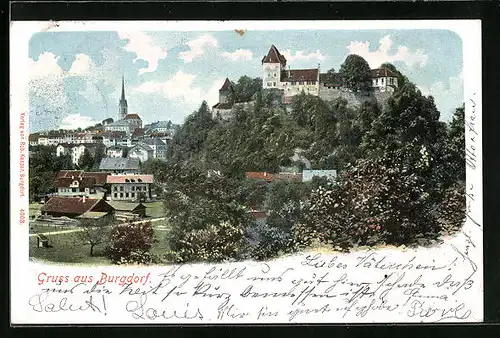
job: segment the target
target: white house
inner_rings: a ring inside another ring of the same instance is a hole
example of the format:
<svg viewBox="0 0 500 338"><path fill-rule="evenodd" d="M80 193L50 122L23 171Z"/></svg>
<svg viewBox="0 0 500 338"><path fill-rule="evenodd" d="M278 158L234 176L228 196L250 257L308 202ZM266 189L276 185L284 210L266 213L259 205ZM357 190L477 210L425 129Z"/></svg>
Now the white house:
<svg viewBox="0 0 500 338"><path fill-rule="evenodd" d="M136 158L140 160L141 162L145 162L152 158L153 158L153 149L149 146L148 145L141 142L136 145L129 150L128 153L127 157L130 158Z"/></svg>
<svg viewBox="0 0 500 338"><path fill-rule="evenodd" d="M302 173L302 181L305 182L311 181L314 177L326 177L328 180L333 181L336 179L337 175L337 171L335 170L303 170Z"/></svg>
<svg viewBox="0 0 500 338"><path fill-rule="evenodd" d="M106 149L106 156L109 157L115 158L119 158L123 157L124 153L124 151L123 147L119 146L111 146Z"/></svg>
<svg viewBox="0 0 500 338"><path fill-rule="evenodd" d="M166 159L167 155L167 144L159 138L153 138L151 139L145 139L144 142L146 144L153 150L153 154L152 157L157 159L164 160Z"/></svg>
<svg viewBox="0 0 500 338"><path fill-rule="evenodd" d="M110 199L114 201L126 200L131 201L135 201L140 199L149 200L151 197L151 189L150 187L153 182L153 175L109 175L106 182L110 187Z"/></svg>
<svg viewBox="0 0 500 338"><path fill-rule="evenodd" d="M379 68L371 70L372 87L377 89L381 91L394 91L394 88L398 88L397 76L393 72L388 69L384 68Z"/></svg>
<svg viewBox="0 0 500 338"><path fill-rule="evenodd" d="M67 154L71 155L72 161L73 164L78 165L80 159L83 155L86 149L90 151L94 155L97 144L92 143L82 144L73 144L63 143L56 146L56 156L59 157Z"/></svg>

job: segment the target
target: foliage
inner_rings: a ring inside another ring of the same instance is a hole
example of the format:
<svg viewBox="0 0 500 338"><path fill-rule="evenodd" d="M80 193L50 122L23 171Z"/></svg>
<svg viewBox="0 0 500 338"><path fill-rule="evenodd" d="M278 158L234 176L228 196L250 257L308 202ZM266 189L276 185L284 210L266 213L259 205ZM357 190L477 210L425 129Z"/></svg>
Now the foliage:
<svg viewBox="0 0 500 338"><path fill-rule="evenodd" d="M309 192L307 185L301 182L276 181L269 184L269 191L265 203L265 210L270 210L266 222L272 227L287 232L291 229L292 225L301 217L301 202Z"/></svg>
<svg viewBox="0 0 500 338"><path fill-rule="evenodd" d="M219 262L238 258L242 252L244 241L244 234L242 228L238 225L232 224L228 222L223 222L216 225L210 224L201 229L195 229L185 232L182 237L175 244L175 250L178 262L204 261L215 262Z"/></svg>
<svg viewBox="0 0 500 338"><path fill-rule="evenodd" d="M232 90L230 98L230 102L246 102L250 101L261 91L262 87L262 78L251 78L247 76L241 76L236 83L232 82Z"/></svg>
<svg viewBox="0 0 500 338"><path fill-rule="evenodd" d="M352 90L355 91L365 90L369 88L370 82L370 67L366 60L360 56L355 54L351 54L347 56L344 62L341 66L339 73L343 80L343 86Z"/></svg>
<svg viewBox="0 0 500 338"><path fill-rule="evenodd" d="M54 184L54 180L58 171L63 170L69 170L73 169L72 159L70 155L63 155L59 157L56 156L56 148L52 146L44 146L40 145L29 149L34 153L30 156L29 163L29 187L30 201L38 200L41 195L45 195L54 192L55 188Z"/></svg>
<svg viewBox="0 0 500 338"><path fill-rule="evenodd" d="M172 251L176 253L179 260L186 261L197 259L219 261L234 258L239 255L244 243L243 230L248 224L250 220L247 209L241 202L237 181L220 175L215 175L208 177L202 166L191 163L186 165L176 164L169 166L166 172L166 190L164 196L164 202L169 230L167 240Z"/></svg>
<svg viewBox="0 0 500 338"><path fill-rule="evenodd" d="M110 226L109 222L102 220L82 220L80 223L80 227L81 231L77 232L78 236L83 244L88 244L90 248L90 252L89 253L92 258L94 255L94 249L96 245L107 243L109 236L110 230L109 226Z"/></svg>
<svg viewBox="0 0 500 338"><path fill-rule="evenodd" d="M248 251L247 254L250 258L258 260L266 260L278 256L280 253L289 252L291 248L290 246L291 240L290 233L283 230L267 224L258 222L253 222L251 226L246 230L249 241Z"/></svg>
<svg viewBox="0 0 500 338"><path fill-rule="evenodd" d="M94 164L94 158L90 152L89 149L85 148L83 153L79 159L78 164L78 168L82 170L89 171L93 170Z"/></svg>
<svg viewBox="0 0 500 338"><path fill-rule="evenodd" d="M330 243L335 247L346 250L355 245L372 245L379 241L396 245L410 245L423 238L429 239L436 239L439 231L439 227L432 213L432 205L428 193L424 189L423 178L411 172L411 168L404 166L398 158L385 158L379 159L360 160L356 166L344 172L337 183L329 188L320 187L311 194L305 218L304 225L312 228L324 242Z"/></svg>
<svg viewBox="0 0 500 338"><path fill-rule="evenodd" d="M466 204L465 187L463 181L447 189L444 195L443 201L439 205L437 211L437 216L443 230L443 233L447 234L451 234L459 230L464 225L466 214Z"/></svg>
<svg viewBox="0 0 500 338"><path fill-rule="evenodd" d="M147 223L133 224L131 223L118 225L113 228L110 234L109 241L109 245L107 249L107 255L113 263L117 264L134 262L140 263L143 259L142 257L149 251L156 240L154 235L154 231L151 222L145 222ZM139 259L139 261L134 261L135 259Z"/></svg>

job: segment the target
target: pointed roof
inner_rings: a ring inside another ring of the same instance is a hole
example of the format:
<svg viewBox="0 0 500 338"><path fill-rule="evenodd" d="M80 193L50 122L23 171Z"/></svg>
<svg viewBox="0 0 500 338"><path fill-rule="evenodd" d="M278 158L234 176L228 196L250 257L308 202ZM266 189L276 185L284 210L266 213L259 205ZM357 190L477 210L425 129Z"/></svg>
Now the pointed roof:
<svg viewBox="0 0 500 338"><path fill-rule="evenodd" d="M270 47L270 49L267 55L262 59L262 63L280 63L284 65L285 65L287 61L285 57L282 55L280 53L274 44Z"/></svg>
<svg viewBox="0 0 500 338"><path fill-rule="evenodd" d="M230 89L231 85L230 81L227 77L225 80L225 81L222 86L219 90L220 91L228 91Z"/></svg>
<svg viewBox="0 0 500 338"><path fill-rule="evenodd" d="M124 82L124 77L122 74L122 88L121 99L119 100L124 101L125 101L125 97Z"/></svg>

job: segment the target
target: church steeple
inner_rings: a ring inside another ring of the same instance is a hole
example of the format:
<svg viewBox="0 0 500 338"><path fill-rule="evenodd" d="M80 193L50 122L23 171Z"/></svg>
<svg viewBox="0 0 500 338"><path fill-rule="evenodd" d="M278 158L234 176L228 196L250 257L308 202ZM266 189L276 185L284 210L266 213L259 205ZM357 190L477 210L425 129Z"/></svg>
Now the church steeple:
<svg viewBox="0 0 500 338"><path fill-rule="evenodd" d="M128 108L127 103L125 96L124 82L124 78L122 75L122 90L121 97L119 103L119 108L118 119L120 120L124 119L128 112Z"/></svg>

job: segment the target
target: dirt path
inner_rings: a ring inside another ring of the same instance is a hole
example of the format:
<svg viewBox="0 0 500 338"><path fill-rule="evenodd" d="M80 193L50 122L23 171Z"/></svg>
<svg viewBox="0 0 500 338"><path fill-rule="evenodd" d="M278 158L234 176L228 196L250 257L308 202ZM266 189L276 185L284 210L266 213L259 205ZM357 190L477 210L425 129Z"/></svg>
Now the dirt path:
<svg viewBox="0 0 500 338"><path fill-rule="evenodd" d="M33 233L28 236L33 237L39 235L44 235L46 236L64 234L78 232L84 231L83 230L82 228L76 228L74 229L64 230L48 232L40 233ZM139 224L149 222L153 223L165 220L165 217L160 217L158 218L150 219L132 222L130 223L133 224ZM157 226L162 229L163 231L165 227L161 225ZM125 223L121 223L123 224L127 223L126 221Z"/></svg>

